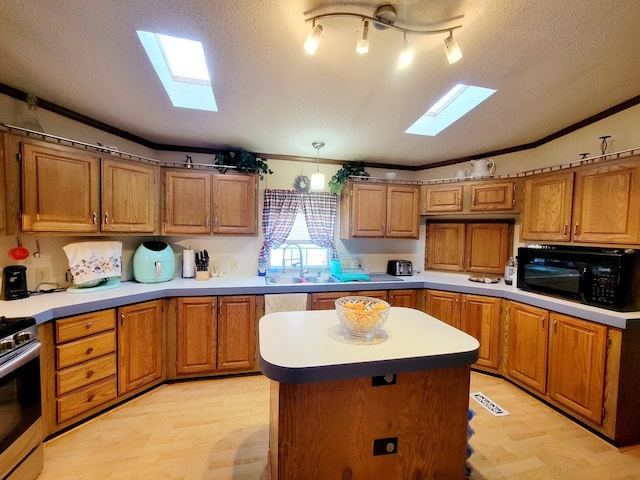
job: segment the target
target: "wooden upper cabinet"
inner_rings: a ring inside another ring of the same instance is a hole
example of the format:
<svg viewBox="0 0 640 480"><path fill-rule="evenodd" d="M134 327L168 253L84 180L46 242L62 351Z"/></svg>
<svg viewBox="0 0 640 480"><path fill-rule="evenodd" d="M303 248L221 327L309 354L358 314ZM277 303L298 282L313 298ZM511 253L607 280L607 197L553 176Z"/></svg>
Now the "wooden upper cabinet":
<svg viewBox="0 0 640 480"><path fill-rule="evenodd" d="M156 180L156 167L143 164L110 159L102 159L102 207L101 230L105 232L130 232L151 233L155 232L155 224L157 199Z"/></svg>
<svg viewBox="0 0 640 480"><path fill-rule="evenodd" d="M573 241L580 242L631 244L640 243L640 162L636 161L620 162L586 168L577 172L575 181L573 206Z"/></svg>
<svg viewBox="0 0 640 480"><path fill-rule="evenodd" d="M391 238L418 238L419 216L419 200L420 192L418 187L406 185L387 185L386 215L386 237Z"/></svg>
<svg viewBox="0 0 640 480"><path fill-rule="evenodd" d="M471 200L469 209L472 211L487 212L493 212L513 210L516 206L516 182L506 181L508 182L496 182L478 183L470 185Z"/></svg>
<svg viewBox="0 0 640 480"><path fill-rule="evenodd" d="M425 214L449 212L461 212L463 209L462 197L463 199L463 185L451 183L443 185L425 185L421 187L422 202L421 203L421 214Z"/></svg>
<svg viewBox="0 0 640 480"><path fill-rule="evenodd" d="M356 237L384 237L386 229L386 185L370 183L355 183L351 185L350 194L351 209L349 218L351 222L351 231L349 236Z"/></svg>
<svg viewBox="0 0 640 480"><path fill-rule="evenodd" d="M433 269L455 271L460 271L464 270L465 223L432 223L428 225L427 243L426 248L427 252L426 265L427 269Z"/></svg>
<svg viewBox="0 0 640 480"><path fill-rule="evenodd" d="M519 381L541 393L546 394L547 376L548 336L549 322L549 311L511 301L509 311L507 376Z"/></svg>
<svg viewBox="0 0 640 480"><path fill-rule="evenodd" d="M76 152L68 148L38 142L22 143L22 231L82 232L87 233L97 232L99 225L98 216L100 209L100 166L98 157Z"/></svg>
<svg viewBox="0 0 640 480"><path fill-rule="evenodd" d="M257 234L257 175L213 175L213 233L220 234Z"/></svg>
<svg viewBox="0 0 640 480"><path fill-rule="evenodd" d="M503 274L504 270L505 264L509 256L509 243L510 239L509 230L509 225L504 223L468 223L466 227L465 254L466 258L466 271L482 273Z"/></svg>
<svg viewBox="0 0 640 480"><path fill-rule="evenodd" d="M162 230L164 234L208 234L211 230L211 209L212 205L211 196L211 174L206 172L197 172L189 170L165 170L164 175L164 218Z"/></svg>
<svg viewBox="0 0 640 480"><path fill-rule="evenodd" d="M552 312L551 317L550 355L549 362L549 383L548 388L550 398L598 425L602 424L603 415L602 410L604 398L607 343L608 328L603 325Z"/></svg>
<svg viewBox="0 0 640 480"><path fill-rule="evenodd" d="M342 191L340 204L341 212L341 238L418 238L420 189L417 185L385 184L370 182L348 182Z"/></svg>
<svg viewBox="0 0 640 480"><path fill-rule="evenodd" d="M574 173L570 171L556 174L535 176L525 181L524 203L522 221L521 240L550 241L569 241L571 237L571 219Z"/></svg>

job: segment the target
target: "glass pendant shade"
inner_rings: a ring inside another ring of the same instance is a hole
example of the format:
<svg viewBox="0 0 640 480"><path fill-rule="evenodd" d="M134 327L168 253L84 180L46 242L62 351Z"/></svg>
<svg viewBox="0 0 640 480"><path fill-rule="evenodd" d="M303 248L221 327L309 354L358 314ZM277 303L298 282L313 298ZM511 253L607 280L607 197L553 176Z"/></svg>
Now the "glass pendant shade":
<svg viewBox="0 0 640 480"><path fill-rule="evenodd" d="M325 178L324 174L318 171L311 175L310 184L310 188L315 190L319 190L324 189L325 185Z"/></svg>

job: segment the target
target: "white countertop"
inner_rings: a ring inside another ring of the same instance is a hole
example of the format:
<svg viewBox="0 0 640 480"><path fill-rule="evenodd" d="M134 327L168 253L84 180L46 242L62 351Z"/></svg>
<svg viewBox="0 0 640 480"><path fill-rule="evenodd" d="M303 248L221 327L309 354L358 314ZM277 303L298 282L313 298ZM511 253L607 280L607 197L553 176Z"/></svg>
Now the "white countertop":
<svg viewBox="0 0 640 480"><path fill-rule="evenodd" d="M402 281L380 282L313 283L289 285L266 285L264 277L252 276L233 276L217 277L204 281L176 278L168 282L144 284L133 281L123 282L120 287L93 293L78 293L58 292L31 296L25 299L0 302L0 315L11 317L33 316L39 324L52 319L166 297L222 295L257 295L275 293L351 292L360 290L399 289L424 288L506 298L618 328L640 327L640 312L619 312L589 306L524 291L500 282L495 284L484 284L469 281L466 274L435 272L425 272L408 277L398 277Z"/></svg>
<svg viewBox="0 0 640 480"><path fill-rule="evenodd" d="M334 310L271 313L260 319L259 330L261 366L263 373L269 378L285 383L303 383L381 375L468 365L476 361L479 344L476 339L418 310L400 307L391 307L388 319L382 329L388 337L380 342L369 342L350 343L334 339L330 332L339 327L339 321Z"/></svg>

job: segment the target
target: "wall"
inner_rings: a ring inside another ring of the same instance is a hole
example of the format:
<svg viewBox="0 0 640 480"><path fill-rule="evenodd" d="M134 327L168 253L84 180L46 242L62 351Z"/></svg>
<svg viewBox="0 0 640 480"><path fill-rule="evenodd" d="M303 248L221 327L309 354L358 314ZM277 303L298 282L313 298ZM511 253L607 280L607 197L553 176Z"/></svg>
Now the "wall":
<svg viewBox="0 0 640 480"><path fill-rule="evenodd" d="M565 163L578 159L579 153L589 152L593 155L600 154L600 135L611 135L609 152L640 146L640 131L635 127L640 121L639 105L535 149L495 157L497 174L514 173L541 167ZM228 275L256 275L257 257L263 241L261 230L257 237L224 236L158 237L171 245L177 256L177 266L181 265L181 253L184 248L208 249L213 263ZM370 271L385 271L387 259L398 258L412 260L417 270L421 270L424 262L426 221L422 217L419 240L341 240L336 231L336 244L339 252L363 253L364 267ZM156 152L139 145L42 110L38 110L38 119L47 133L93 144L114 145L121 151L157 159L164 162L185 162L185 152ZM16 245L16 238L0 234L0 267L18 263L27 267L29 289L36 288L35 268L49 267L51 281L67 287L64 274L68 267L67 259L62 248L66 244L95 238L41 234L37 236L41 247L41 258L30 257L24 261L14 262L4 253ZM314 161L305 162L278 160L268 160L269 167L275 172L259 182L259 212L265 188L292 189L295 177L300 174L311 175L318 167ZM0 123L20 124L26 111L26 104L0 94ZM456 169L468 167L469 163L426 170L418 172L396 171L398 180L420 180L453 177ZM118 240L123 242L124 280L132 278L132 257L138 245L148 237L100 237L101 240ZM319 168L327 180L339 169L338 165L320 163ZM22 234L23 245L33 253L35 249L35 235ZM212 155L189 154L194 163L212 163ZM367 168L372 177L381 177L389 170ZM518 241L516 224L516 246ZM310 152L311 160L315 152Z"/></svg>

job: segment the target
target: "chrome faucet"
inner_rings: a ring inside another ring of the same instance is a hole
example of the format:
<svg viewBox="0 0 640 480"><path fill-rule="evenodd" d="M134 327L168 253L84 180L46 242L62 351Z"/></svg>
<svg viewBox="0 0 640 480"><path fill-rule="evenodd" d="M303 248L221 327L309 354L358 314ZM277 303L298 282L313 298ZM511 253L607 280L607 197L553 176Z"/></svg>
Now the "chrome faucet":
<svg viewBox="0 0 640 480"><path fill-rule="evenodd" d="M286 255L285 255L288 248L293 246L297 248L299 253L299 267L300 269L299 276L301 279L304 275L303 255L301 247L297 244L293 243L294 244L288 244L284 247L283 252L283 256L281 273L286 273L285 263ZM293 258L291 260L292 266L297 266L293 262Z"/></svg>

